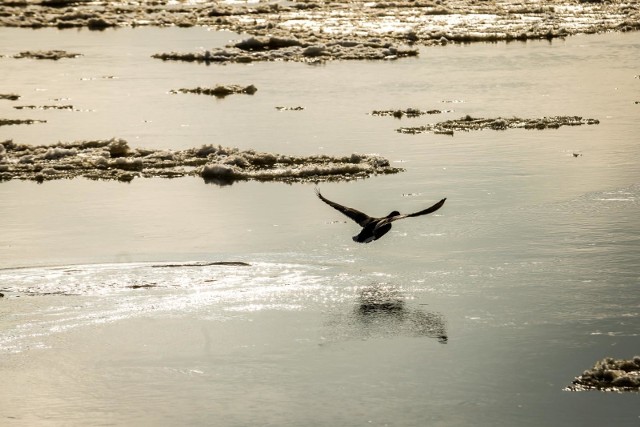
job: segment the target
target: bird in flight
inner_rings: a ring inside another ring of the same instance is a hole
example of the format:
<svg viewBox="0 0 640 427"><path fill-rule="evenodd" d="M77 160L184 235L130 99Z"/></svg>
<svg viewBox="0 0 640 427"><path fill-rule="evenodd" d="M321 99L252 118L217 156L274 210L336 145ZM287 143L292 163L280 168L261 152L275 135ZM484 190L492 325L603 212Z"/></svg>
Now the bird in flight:
<svg viewBox="0 0 640 427"><path fill-rule="evenodd" d="M409 214L401 214L397 211L393 211L385 217L379 218L371 217L355 209L344 206L326 199L316 187L316 193L319 198L330 206L339 211L353 220L363 228L359 234L353 237L354 242L367 243L379 239L390 230L392 226L391 222L410 217L415 217L432 213L441 208L447 199L445 197L437 203L430 207L421 211Z"/></svg>

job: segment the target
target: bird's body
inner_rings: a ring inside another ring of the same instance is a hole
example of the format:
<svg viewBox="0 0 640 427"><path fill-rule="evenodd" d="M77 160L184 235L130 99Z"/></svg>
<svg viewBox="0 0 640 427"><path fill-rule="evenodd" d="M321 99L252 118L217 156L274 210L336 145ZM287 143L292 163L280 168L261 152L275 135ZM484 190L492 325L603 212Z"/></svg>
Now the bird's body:
<svg viewBox="0 0 640 427"><path fill-rule="evenodd" d="M402 214L395 210L385 217L379 218L371 217L363 213L352 208L347 207L331 201L327 199L316 188L316 193L319 198L330 206L344 214L357 223L363 228L359 234L353 237L353 240L360 243L367 243L379 239L389 231L392 226L392 222L409 217L414 217L432 213L440 209L446 200L446 197L432 206L424 210L410 214Z"/></svg>

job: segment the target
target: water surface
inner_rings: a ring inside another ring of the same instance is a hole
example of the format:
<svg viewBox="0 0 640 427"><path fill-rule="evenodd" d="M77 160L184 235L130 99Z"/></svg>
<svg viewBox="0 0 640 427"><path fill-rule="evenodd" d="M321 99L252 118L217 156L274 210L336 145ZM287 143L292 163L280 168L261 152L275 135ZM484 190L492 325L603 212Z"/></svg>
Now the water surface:
<svg viewBox="0 0 640 427"><path fill-rule="evenodd" d="M404 173L349 183L322 184L324 196L374 215L419 210L446 196L446 206L435 215L398 222L387 236L371 245L354 245L357 226L315 198L311 184L238 183L220 188L198 179L137 179L129 184L86 180L0 183L0 289L0 339L3 419L6 424L231 425L638 425L638 394L572 393L561 390L577 375L605 356L628 358L639 352L640 174L638 160L639 41L634 34L592 35L545 42L451 46L423 49L419 58L386 62L336 62L318 66L278 63L221 66L162 62L149 57L155 52L216 47L237 35L194 29L141 29L98 32L0 29L0 43L5 56L27 49L64 49L84 56L55 62L0 58L0 93L20 93L20 101L0 101L1 117L45 119L47 124L0 127L0 139L33 144L120 137L139 147L181 149L212 143L289 154L376 152L407 169ZM434 135L402 135L394 129L468 115L479 117L573 115L599 119L601 124L541 131L516 130ZM171 89L219 84L255 84L258 93L218 100L203 96L171 95ZM399 120L367 114L376 109L410 108L455 110L441 115ZM72 104L76 110L15 110L14 105ZM250 266L205 265L217 261L243 261ZM304 111L277 111L276 106L304 106Z"/></svg>

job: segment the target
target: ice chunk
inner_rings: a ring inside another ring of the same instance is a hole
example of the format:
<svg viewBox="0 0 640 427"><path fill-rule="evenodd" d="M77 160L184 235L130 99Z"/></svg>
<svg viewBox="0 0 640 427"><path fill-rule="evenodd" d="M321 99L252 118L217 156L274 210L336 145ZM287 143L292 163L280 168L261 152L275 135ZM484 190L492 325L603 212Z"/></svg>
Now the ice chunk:
<svg viewBox="0 0 640 427"><path fill-rule="evenodd" d="M580 376L575 378L571 385L566 390L577 391L595 389L606 391L636 391L640 390L640 356L635 356L631 359L616 359L608 357L596 362L593 368L585 371Z"/></svg>
<svg viewBox="0 0 640 427"><path fill-rule="evenodd" d="M108 147L111 157L121 157L126 155L129 151L129 147L127 141L120 139L115 139L115 138L109 141Z"/></svg>
<svg viewBox="0 0 640 427"><path fill-rule="evenodd" d="M55 160L60 159L64 157L77 155L77 150L72 148L72 149L63 148L59 147L49 148L43 157L48 160Z"/></svg>

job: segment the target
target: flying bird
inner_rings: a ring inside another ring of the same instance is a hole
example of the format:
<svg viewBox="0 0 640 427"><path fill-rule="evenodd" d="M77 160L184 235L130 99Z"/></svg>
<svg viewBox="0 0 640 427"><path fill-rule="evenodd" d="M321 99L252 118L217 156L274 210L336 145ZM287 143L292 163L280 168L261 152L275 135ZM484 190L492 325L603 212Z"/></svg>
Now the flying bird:
<svg viewBox="0 0 640 427"><path fill-rule="evenodd" d="M357 210L339 204L326 199L317 188L316 193L319 198L330 206L339 211L353 220L363 228L359 234L353 237L354 242L367 243L379 239L390 230L392 226L391 222L410 217L415 217L432 213L441 208L447 199L445 197L437 203L430 207L421 211L409 214L401 214L397 211L393 211L385 217L379 218L371 217Z"/></svg>

